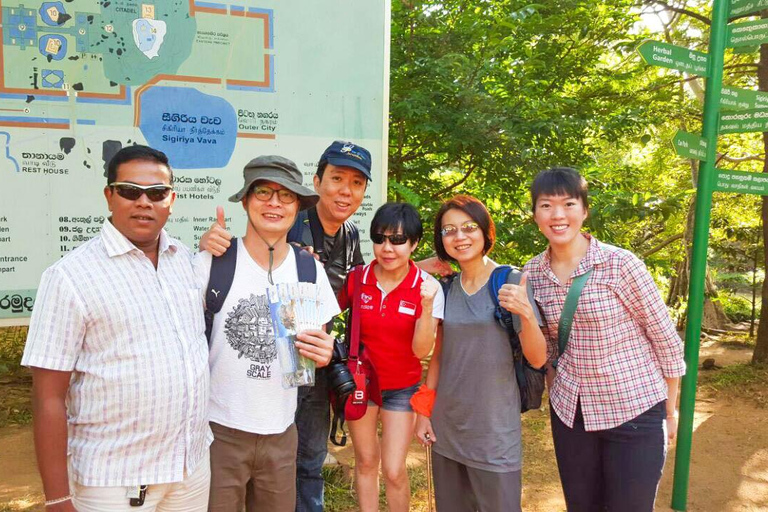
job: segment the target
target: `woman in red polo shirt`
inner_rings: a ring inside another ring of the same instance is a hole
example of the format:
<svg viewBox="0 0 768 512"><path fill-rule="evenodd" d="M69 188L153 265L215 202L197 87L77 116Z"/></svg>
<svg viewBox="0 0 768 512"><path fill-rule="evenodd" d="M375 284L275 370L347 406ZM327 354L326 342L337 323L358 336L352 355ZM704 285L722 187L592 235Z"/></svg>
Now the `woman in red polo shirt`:
<svg viewBox="0 0 768 512"><path fill-rule="evenodd" d="M437 327L443 313L443 295L438 282L415 265L411 257L423 234L423 228L417 210L407 203L387 203L378 209L371 223L371 237L375 259L370 265L356 268L353 272L362 272L360 319L361 343L376 372L382 397L381 407L369 402L365 417L349 423L355 454L355 485L361 512L378 511L379 482L378 476L381 463L389 511L409 511L410 489L405 461L414 428L416 416L410 405L410 398L418 390L422 374L420 359L428 355L434 344ZM353 303L352 291L355 275L351 272L339 298L341 308L345 309ZM379 417L382 423L382 437L378 438L377 429Z"/></svg>

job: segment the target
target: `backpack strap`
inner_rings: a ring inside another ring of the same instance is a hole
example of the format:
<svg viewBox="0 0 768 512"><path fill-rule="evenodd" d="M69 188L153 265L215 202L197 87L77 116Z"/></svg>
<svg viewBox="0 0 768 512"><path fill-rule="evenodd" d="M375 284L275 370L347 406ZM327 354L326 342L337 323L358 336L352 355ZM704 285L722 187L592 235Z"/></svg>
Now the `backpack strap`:
<svg viewBox="0 0 768 512"><path fill-rule="evenodd" d="M303 249L292 244L289 244L294 251L296 259L297 271L299 282L316 283L317 277L317 269L314 258L310 253Z"/></svg>
<svg viewBox="0 0 768 512"><path fill-rule="evenodd" d="M326 261L323 257L325 242L325 235L322 224L317 213L316 208L311 208L306 211L307 215L310 233L314 252L320 256L321 261Z"/></svg>
<svg viewBox="0 0 768 512"><path fill-rule="evenodd" d="M295 221L287 235L287 241L290 243L298 243L301 245L305 245L305 243L303 235L308 222L308 218L307 209L299 212Z"/></svg>
<svg viewBox="0 0 768 512"><path fill-rule="evenodd" d="M593 270L592 268L583 274L574 278L568 291L562 313L561 314L558 326L558 355L551 365L556 368L559 357L565 352L570 335L573 320L578 304L581 293Z"/></svg>
<svg viewBox="0 0 768 512"><path fill-rule="evenodd" d="M345 235L345 240L346 262L347 268L351 268L356 263L355 256L356 251L359 250L360 241L358 228L352 221L346 221L341 228L346 230Z"/></svg>
<svg viewBox="0 0 768 512"><path fill-rule="evenodd" d="M495 317L499 322L508 332L513 351L521 349L520 340L514 327L512 314L501 306L498 301L498 295L502 286L507 283L513 269L513 267L506 265L499 265L493 270L489 280L489 284L488 289L495 307Z"/></svg>
<svg viewBox="0 0 768 512"><path fill-rule="evenodd" d="M211 267L207 290L205 297L205 310L204 315L206 327L206 336L210 345L211 341L213 320L215 315L220 311L229 292L234 278L237 256L237 249L238 245L237 238L232 237L229 249L225 253L220 256L214 256L211 263Z"/></svg>

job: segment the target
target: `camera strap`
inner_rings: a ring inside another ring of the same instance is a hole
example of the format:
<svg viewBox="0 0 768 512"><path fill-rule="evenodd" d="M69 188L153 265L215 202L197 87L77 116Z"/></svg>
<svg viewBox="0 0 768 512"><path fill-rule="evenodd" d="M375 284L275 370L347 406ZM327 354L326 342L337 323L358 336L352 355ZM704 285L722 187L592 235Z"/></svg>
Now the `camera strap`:
<svg viewBox="0 0 768 512"><path fill-rule="evenodd" d="M361 265L350 270L348 277L352 276L352 303L350 309L351 316L349 334L350 349L348 358L351 364L347 365L358 369L360 337L359 335L360 327L360 310L362 290L362 280L363 266ZM333 408L332 421L329 438L332 443L337 446L346 446L347 435L344 430L345 416L344 412L348 397L340 397L332 395ZM357 373L352 371L356 386L360 385L356 377ZM337 439L337 432L341 430L341 440Z"/></svg>

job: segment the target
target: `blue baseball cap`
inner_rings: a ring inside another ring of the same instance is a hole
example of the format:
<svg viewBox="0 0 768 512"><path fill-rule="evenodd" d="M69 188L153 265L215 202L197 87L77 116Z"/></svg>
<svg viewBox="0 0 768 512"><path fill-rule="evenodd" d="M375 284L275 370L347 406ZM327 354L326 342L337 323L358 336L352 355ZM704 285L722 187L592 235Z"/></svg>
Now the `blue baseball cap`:
<svg viewBox="0 0 768 512"><path fill-rule="evenodd" d="M318 166L328 163L335 166L347 167L355 169L361 172L368 180L372 180L371 169L371 156L368 150L351 142L341 141L334 141L324 152L320 159Z"/></svg>

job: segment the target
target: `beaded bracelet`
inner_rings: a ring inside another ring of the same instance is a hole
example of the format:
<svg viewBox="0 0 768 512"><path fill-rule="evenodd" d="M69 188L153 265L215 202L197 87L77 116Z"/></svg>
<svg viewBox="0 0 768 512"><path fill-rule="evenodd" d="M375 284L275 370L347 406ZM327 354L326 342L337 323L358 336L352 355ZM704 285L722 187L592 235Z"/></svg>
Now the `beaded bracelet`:
<svg viewBox="0 0 768 512"><path fill-rule="evenodd" d="M45 506L47 507L53 505L54 505L68 501L72 499L74 497L70 494L63 497L45 501Z"/></svg>

